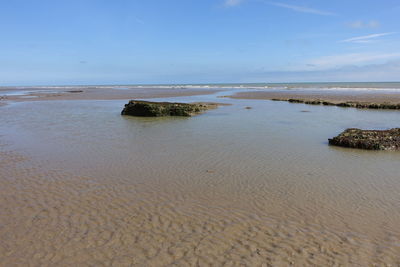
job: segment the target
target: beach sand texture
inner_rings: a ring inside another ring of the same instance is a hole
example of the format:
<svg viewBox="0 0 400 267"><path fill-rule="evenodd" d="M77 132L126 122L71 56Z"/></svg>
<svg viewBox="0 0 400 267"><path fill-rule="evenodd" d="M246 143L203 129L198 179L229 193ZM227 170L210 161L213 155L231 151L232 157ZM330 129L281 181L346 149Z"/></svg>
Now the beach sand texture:
<svg viewBox="0 0 400 267"><path fill-rule="evenodd" d="M80 177L54 170L45 170L41 167L24 166L27 159L11 152L1 152L1 231L0 262L2 266L28 265L33 266L53 265L60 266L74 265L79 266L91 265L102 266L161 266L172 265L185 266L210 265L285 266L289 265L304 266L326 266L343 265L366 266L376 264L376 266L396 266L399 262L400 248L396 245L380 245L379 241L329 230L329 229L298 221L259 217L243 210L228 206L228 199L208 198L199 198L195 192L166 192L161 188L122 184L111 182L99 182L90 177ZM392 237L388 232L386 241L390 243ZM262 206L268 203L257 203Z"/></svg>
<svg viewBox="0 0 400 267"><path fill-rule="evenodd" d="M310 112L300 112L304 107L283 102L223 99L232 106L222 106L194 118L125 118L118 114L126 101L55 101L11 103L0 108L0 114L4 120L0 128L0 266L299 266L396 266L400 264L400 207L398 166L399 154L361 151L328 147L325 141L346 125L369 126L382 118L377 125L382 128L400 122L397 111L369 111L338 109L330 107L307 106ZM174 101L191 99L183 97L170 99Z"/></svg>

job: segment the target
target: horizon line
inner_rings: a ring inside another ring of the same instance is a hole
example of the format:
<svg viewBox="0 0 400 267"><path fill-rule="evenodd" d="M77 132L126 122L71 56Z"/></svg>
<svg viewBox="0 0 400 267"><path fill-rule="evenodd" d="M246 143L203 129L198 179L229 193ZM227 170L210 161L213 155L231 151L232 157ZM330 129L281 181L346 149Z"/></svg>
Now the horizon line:
<svg viewBox="0 0 400 267"><path fill-rule="evenodd" d="M330 83L334 84L343 83L400 83L400 79L399 81L321 81L315 82L317 81L297 82L246 82L242 83L236 82L231 82L201 83L135 83L119 84L115 83L109 84L47 84L25 85L0 85L0 89L7 87L84 87L107 86L172 86L172 85L176 86L201 85L237 85L272 84L317 84Z"/></svg>

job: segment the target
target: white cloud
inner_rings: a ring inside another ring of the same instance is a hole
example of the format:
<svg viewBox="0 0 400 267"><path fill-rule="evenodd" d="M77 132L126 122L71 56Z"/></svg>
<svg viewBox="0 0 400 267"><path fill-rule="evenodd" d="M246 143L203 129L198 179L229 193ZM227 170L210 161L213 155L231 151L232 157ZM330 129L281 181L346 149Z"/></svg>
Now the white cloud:
<svg viewBox="0 0 400 267"><path fill-rule="evenodd" d="M395 32L387 32L389 33L384 33L372 34L364 36L360 36L347 39L343 40L339 41L341 42L356 43L366 43L371 42L377 39L377 38L389 35L395 34Z"/></svg>
<svg viewBox="0 0 400 267"><path fill-rule="evenodd" d="M228 7L231 7L240 5L243 1L244 0L225 0L224 5Z"/></svg>
<svg viewBox="0 0 400 267"><path fill-rule="evenodd" d="M353 53L351 54L342 54L338 55L326 56L318 58L311 60L306 63L307 67L311 69L318 69L320 70L329 69L347 66L360 66L368 64L382 63L382 61L388 61L398 59L400 58L400 53Z"/></svg>
<svg viewBox="0 0 400 267"><path fill-rule="evenodd" d="M275 2L267 2L270 4L280 7L292 10L297 12L308 13L312 14L328 16L333 16L337 14L325 11L307 7L301 6L292 5L283 3Z"/></svg>
<svg viewBox="0 0 400 267"><path fill-rule="evenodd" d="M347 24L348 27L356 29L371 28L378 28L380 26L380 22L375 20L372 20L368 22L363 22L365 21L357 20L359 21L354 21Z"/></svg>

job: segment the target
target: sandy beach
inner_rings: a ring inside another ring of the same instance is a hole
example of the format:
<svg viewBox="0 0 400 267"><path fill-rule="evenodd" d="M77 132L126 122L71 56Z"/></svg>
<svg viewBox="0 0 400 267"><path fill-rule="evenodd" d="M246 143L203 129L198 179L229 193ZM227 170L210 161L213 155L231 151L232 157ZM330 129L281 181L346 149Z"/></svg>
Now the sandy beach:
<svg viewBox="0 0 400 267"><path fill-rule="evenodd" d="M270 90L266 91L261 91L241 92L229 97L239 99L266 99L264 100L281 99L283 100L288 99L311 100L317 100L328 101L334 103L338 103L350 101L354 102L373 103L387 103L400 104L400 94L391 92L379 92L358 91L356 90L347 92L339 91L313 91L301 90L297 91L285 90Z"/></svg>
<svg viewBox="0 0 400 267"><path fill-rule="evenodd" d="M0 84L0 266L113 267L228 266L237 267L400 267L400 5L400 1L224 0L194 1L35 1L1 1Z"/></svg>
<svg viewBox="0 0 400 267"><path fill-rule="evenodd" d="M329 107L310 106L308 114L301 112L302 108L285 102L261 101L283 95L266 92L240 92L231 98L221 98L225 90L159 89L106 90L86 89L78 93L37 93L33 99L7 95L7 105L0 107L0 116L4 118L0 131L0 265L5 266L241 266L396 266L400 264L400 224L398 164L400 156L397 152L381 153L328 147L327 139L348 126L391 128L400 123L398 111L381 111L336 109ZM140 118L119 116L126 99L149 99L158 97L163 101L221 101L224 105L192 118ZM381 95L382 102L388 96Z"/></svg>
<svg viewBox="0 0 400 267"><path fill-rule="evenodd" d="M65 172L45 169L39 165L26 164L30 159L11 152L1 152L1 172L1 238L0 261L2 266L19 265L50 265L65 266L69 265L132 266L164 266L168 265L187 266L209 265L284 266L332 266L336 265L373 266L393 266L398 265L400 249L395 245L398 235L388 230L385 245L379 237L375 239L349 234L318 225L318 219L308 222L291 218L284 220L270 216L259 216L244 207L229 205L230 198L209 195L199 196L205 191L197 190L183 192L162 188L165 184L150 187L107 181L98 181L95 177L77 176Z"/></svg>
<svg viewBox="0 0 400 267"><path fill-rule="evenodd" d="M76 86L74 87L28 87L19 89L11 88L0 88L0 96L4 93L10 93L7 95L3 95L0 101L36 101L59 100L111 100L132 99L136 98L140 99L145 98L159 98L179 96L205 95L219 91L215 89L203 90L205 89L181 88L173 88L135 87L129 86L125 87L117 86L112 87ZM23 92L20 94L17 92Z"/></svg>

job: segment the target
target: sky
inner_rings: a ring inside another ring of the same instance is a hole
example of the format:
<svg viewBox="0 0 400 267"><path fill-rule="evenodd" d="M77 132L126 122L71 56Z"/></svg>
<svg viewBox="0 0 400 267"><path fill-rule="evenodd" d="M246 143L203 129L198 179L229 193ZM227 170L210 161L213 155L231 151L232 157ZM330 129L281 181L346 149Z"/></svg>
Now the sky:
<svg viewBox="0 0 400 267"><path fill-rule="evenodd" d="M400 1L396 0L270 0L112 0L0 0L0 86L11 85L69 85L92 84L162 84L305 82L315 82L400 81Z"/></svg>

